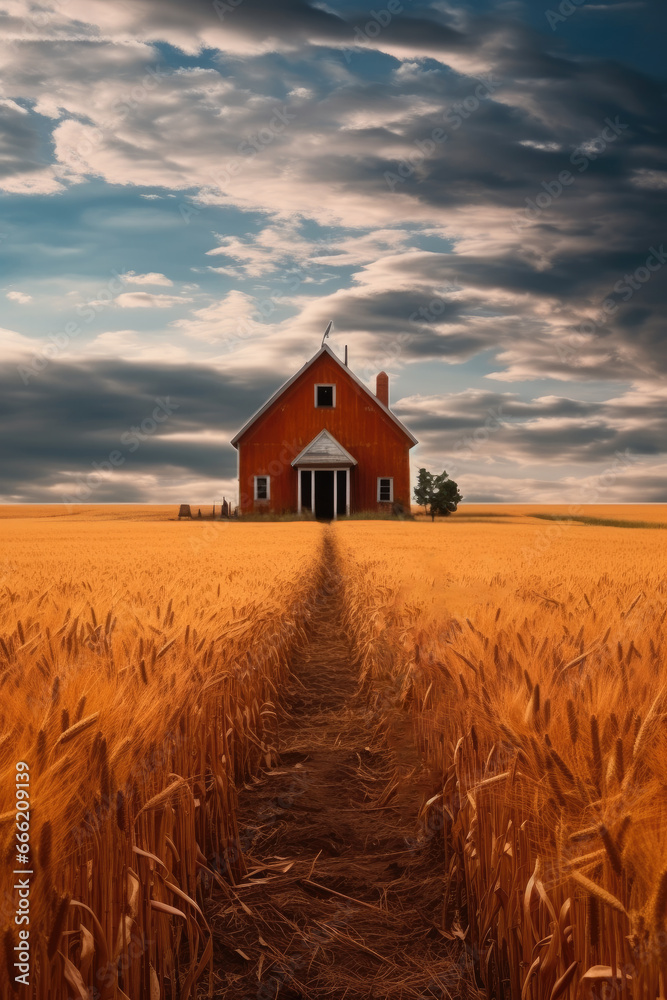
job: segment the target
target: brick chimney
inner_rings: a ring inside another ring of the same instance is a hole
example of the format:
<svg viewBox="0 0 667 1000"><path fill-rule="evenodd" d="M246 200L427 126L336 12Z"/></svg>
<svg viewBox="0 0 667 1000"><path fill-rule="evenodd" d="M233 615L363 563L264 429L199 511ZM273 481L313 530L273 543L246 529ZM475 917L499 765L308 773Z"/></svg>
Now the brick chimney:
<svg viewBox="0 0 667 1000"><path fill-rule="evenodd" d="M380 402L384 404L387 408L389 405L389 379L387 374L383 371L382 371L376 375L376 396Z"/></svg>

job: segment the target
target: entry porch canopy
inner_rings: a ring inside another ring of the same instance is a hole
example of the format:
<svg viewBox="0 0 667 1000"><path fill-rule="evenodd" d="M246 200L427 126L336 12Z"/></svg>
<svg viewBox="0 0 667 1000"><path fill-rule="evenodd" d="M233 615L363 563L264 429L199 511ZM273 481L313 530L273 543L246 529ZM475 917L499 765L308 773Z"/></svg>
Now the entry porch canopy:
<svg viewBox="0 0 667 1000"><path fill-rule="evenodd" d="M316 497L320 494L316 488L316 472L331 472L333 496L331 505L334 519L338 514L350 512L350 469L359 463L327 430L322 430L294 459L291 464L298 472L298 511L302 512L302 503L318 517L320 512L316 509ZM345 506L340 502L339 475L345 477Z"/></svg>

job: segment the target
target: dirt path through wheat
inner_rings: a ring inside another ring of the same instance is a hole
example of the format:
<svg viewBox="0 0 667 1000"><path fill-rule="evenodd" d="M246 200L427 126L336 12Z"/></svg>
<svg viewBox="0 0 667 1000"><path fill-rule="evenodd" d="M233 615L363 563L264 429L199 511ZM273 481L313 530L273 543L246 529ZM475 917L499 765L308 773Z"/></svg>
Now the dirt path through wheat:
<svg viewBox="0 0 667 1000"><path fill-rule="evenodd" d="M442 906L443 874L440 838L418 835L418 811L430 788L412 744L408 723L396 712L382 715L368 710L366 697L359 693L354 653L343 627L343 606L333 547L327 537L324 543L322 576L305 643L293 662L294 682L287 699L289 710L278 731L279 762L239 793L239 830L250 873L226 900L218 897L210 917L215 940L216 997L294 1000L443 997L460 993L460 973L451 945L436 928Z"/></svg>

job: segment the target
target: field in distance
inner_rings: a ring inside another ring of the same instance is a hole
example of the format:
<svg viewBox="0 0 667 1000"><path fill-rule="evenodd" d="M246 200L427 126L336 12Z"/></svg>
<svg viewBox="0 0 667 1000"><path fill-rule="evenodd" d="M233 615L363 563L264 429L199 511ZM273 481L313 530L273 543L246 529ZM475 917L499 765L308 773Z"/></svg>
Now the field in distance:
<svg viewBox="0 0 667 1000"><path fill-rule="evenodd" d="M535 518L559 520L573 519L589 524L591 518L602 522L615 521L663 524L667 527L667 504L591 504L587 505L493 504L470 504L462 503L455 517L438 520L451 524L470 519L493 519L510 523L531 523ZM178 504L0 504L0 519L47 518L62 521L161 521L178 519ZM212 503L190 503L194 518L200 508L203 517L211 517ZM420 507L413 505L412 511L418 519L430 520ZM216 504L216 517L221 508Z"/></svg>
<svg viewBox="0 0 667 1000"><path fill-rule="evenodd" d="M0 508L0 519L30 519L43 518L78 521L97 520L103 521L108 520L152 520L161 521L176 517L178 513L178 505L174 504L163 505L103 504L1 504ZM212 506L208 504L205 509L209 514ZM194 513L197 513L197 506L194 506Z"/></svg>

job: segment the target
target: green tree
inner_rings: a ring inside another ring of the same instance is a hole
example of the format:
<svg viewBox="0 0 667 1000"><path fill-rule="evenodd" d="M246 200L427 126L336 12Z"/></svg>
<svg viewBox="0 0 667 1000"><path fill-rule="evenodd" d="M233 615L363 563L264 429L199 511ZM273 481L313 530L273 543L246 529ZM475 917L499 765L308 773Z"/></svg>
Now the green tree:
<svg viewBox="0 0 667 1000"><path fill-rule="evenodd" d="M426 513L430 513L433 522L436 515L447 516L456 511L462 496L455 481L449 479L446 471L439 475L434 475L423 468L419 470L417 484L414 490L414 499L417 504L424 507Z"/></svg>
<svg viewBox="0 0 667 1000"><path fill-rule="evenodd" d="M413 499L419 506L423 506L426 514L432 493L433 475L424 468L420 468L418 475L417 484L414 490Z"/></svg>

